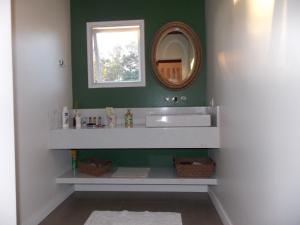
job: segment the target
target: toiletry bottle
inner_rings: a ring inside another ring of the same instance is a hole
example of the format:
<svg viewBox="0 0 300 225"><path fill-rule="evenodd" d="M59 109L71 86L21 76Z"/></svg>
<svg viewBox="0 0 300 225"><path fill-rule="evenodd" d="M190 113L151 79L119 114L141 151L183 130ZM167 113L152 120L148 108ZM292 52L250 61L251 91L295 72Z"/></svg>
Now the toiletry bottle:
<svg viewBox="0 0 300 225"><path fill-rule="evenodd" d="M72 118L73 127L76 128L76 122L77 110L75 110L77 109L73 110L73 120Z"/></svg>
<svg viewBox="0 0 300 225"><path fill-rule="evenodd" d="M65 106L63 107L62 116L62 127L65 129L69 128L69 112L67 106Z"/></svg>
<svg viewBox="0 0 300 225"><path fill-rule="evenodd" d="M71 162L73 174L75 176L77 164L77 152L76 150L72 150L70 151L71 155Z"/></svg>
<svg viewBox="0 0 300 225"><path fill-rule="evenodd" d="M116 116L114 112L114 109L111 107L106 107L105 109L107 117L108 125L109 128L114 128L116 126L117 120Z"/></svg>
<svg viewBox="0 0 300 225"><path fill-rule="evenodd" d="M128 128L132 128L133 126L133 115L129 109L128 109L126 114L125 115L125 127Z"/></svg>
<svg viewBox="0 0 300 225"><path fill-rule="evenodd" d="M87 128L88 120L88 118L87 117L83 117L82 120L82 128Z"/></svg>
<svg viewBox="0 0 300 225"><path fill-rule="evenodd" d="M100 127L102 126L102 119L100 115L98 118L98 125L97 123L98 127Z"/></svg>
<svg viewBox="0 0 300 225"><path fill-rule="evenodd" d="M78 111L77 111L76 115L75 119L76 117L76 129L81 129L81 117Z"/></svg>

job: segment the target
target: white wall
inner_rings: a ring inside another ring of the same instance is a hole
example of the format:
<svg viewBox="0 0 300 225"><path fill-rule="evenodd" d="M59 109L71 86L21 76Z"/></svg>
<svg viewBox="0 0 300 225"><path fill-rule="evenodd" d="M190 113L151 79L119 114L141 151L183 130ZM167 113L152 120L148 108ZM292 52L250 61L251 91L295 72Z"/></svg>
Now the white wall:
<svg viewBox="0 0 300 225"><path fill-rule="evenodd" d="M55 178L66 170L69 166L69 153L66 151L51 151L47 149L48 139L48 113L57 110L61 110L63 105L71 106L72 99L71 78L70 35L69 0L15 0L13 13L14 27L14 59L16 110L16 135L17 149L18 203L20 224L36 224L52 210L65 197L70 193L70 187L64 186L59 186L55 184ZM64 58L66 64L64 68L59 67L58 62L60 58Z"/></svg>
<svg viewBox="0 0 300 225"><path fill-rule="evenodd" d="M10 0L0 0L0 35L1 39L0 44L0 150L1 154L0 161L0 175L1 179L0 192L0 224L11 225L15 225L17 221L16 212L16 193L15 170L15 155L14 132L13 90L12 54L11 25L11 4Z"/></svg>
<svg viewBox="0 0 300 225"><path fill-rule="evenodd" d="M300 219L299 213L300 207L300 104L299 100L300 92L300 25L300 1L286 0L206 0L206 6L207 24L209 96L214 97L217 104L221 106L221 149L215 155L217 161L220 184L213 191L223 206L231 220L231 225L300 225Z"/></svg>

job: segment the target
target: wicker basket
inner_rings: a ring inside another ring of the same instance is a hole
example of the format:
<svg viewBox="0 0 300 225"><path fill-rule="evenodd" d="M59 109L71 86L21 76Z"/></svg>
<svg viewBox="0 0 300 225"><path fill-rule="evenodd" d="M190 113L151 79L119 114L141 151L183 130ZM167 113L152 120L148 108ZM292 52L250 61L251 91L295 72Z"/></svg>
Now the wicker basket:
<svg viewBox="0 0 300 225"><path fill-rule="evenodd" d="M78 168L81 173L84 173L95 176L100 176L110 170L112 166L112 161L99 160L93 159L88 159L90 160L78 162Z"/></svg>
<svg viewBox="0 0 300 225"><path fill-rule="evenodd" d="M178 176L183 177L210 177L214 173L216 165L212 159L202 157L204 158L176 158L175 157L174 162Z"/></svg>

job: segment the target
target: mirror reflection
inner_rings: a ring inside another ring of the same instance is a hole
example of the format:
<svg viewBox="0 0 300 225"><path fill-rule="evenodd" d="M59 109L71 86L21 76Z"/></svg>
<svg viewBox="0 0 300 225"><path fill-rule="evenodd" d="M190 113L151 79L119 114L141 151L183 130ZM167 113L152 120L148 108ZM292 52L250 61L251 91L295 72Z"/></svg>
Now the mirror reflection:
<svg viewBox="0 0 300 225"><path fill-rule="evenodd" d="M200 63L201 57L200 43L197 35L190 27L183 23L179 22L172 22L163 26L156 34L154 38L152 49L152 66L155 73L157 77L163 84L169 88L175 89L179 89L184 87L190 84L194 79L198 71Z"/></svg>
<svg viewBox="0 0 300 225"><path fill-rule="evenodd" d="M188 79L194 66L195 52L190 40L182 32L178 31L174 31L167 34L160 42L157 47L156 60L157 68L162 78L172 83L177 84L183 83L181 82Z"/></svg>

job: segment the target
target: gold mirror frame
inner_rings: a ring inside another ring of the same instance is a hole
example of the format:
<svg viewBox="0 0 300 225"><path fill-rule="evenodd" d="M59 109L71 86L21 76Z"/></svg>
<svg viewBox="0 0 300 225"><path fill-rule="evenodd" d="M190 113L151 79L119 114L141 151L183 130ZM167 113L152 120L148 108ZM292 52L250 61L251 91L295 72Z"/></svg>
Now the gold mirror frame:
<svg viewBox="0 0 300 225"><path fill-rule="evenodd" d="M151 62L152 68L157 78L162 84L168 88L173 89L181 89L191 85L197 74L199 70L200 66L202 62L202 50L200 42L198 35L194 32L192 28L186 24L178 21L173 21L175 22L170 22L164 25L155 33L152 44L151 53ZM157 67L157 62L156 58L158 45L161 39L162 39L170 33L174 31L178 31L179 29L190 41L194 49L195 53L195 60L194 67L191 72L190 76L180 84L175 84L167 80L162 78Z"/></svg>

